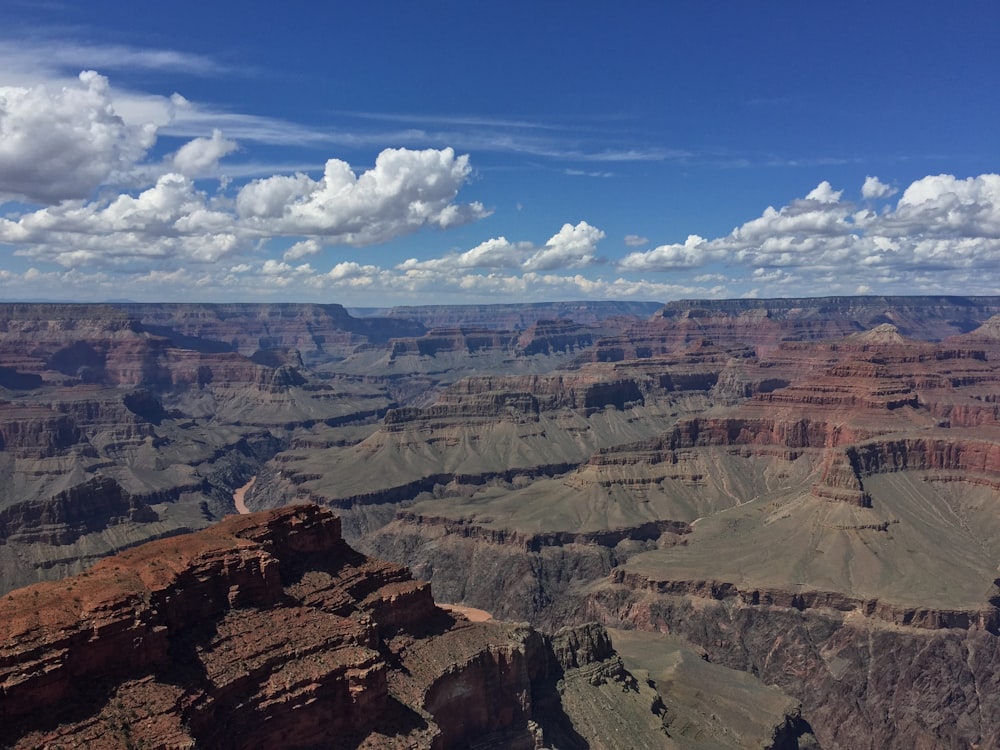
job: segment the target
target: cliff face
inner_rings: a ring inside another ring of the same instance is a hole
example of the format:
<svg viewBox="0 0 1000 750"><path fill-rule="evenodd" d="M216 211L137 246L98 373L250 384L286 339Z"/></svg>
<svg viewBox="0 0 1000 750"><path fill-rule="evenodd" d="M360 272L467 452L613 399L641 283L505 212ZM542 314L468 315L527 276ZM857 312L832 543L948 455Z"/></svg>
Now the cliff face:
<svg viewBox="0 0 1000 750"><path fill-rule="evenodd" d="M96 558L137 542L203 527L232 509L232 489L246 482L292 433L319 424L363 424L380 416L392 402L384 387L320 377L304 366L298 345L315 360L336 352L409 331L422 332L422 327L388 320L380 334L378 319L361 323L337 306L33 305L0 305L0 590L77 571Z"/></svg>
<svg viewBox="0 0 1000 750"><path fill-rule="evenodd" d="M995 581L1000 549L995 493L1000 484L1000 340L996 298L833 298L820 300L738 300L671 303L644 321L617 307L554 306L405 310L392 320L353 317L334 305L7 306L0 327L0 581L5 588L78 571L98 557L154 537L169 548L179 534L209 525L234 509L232 491L257 478L244 499L251 509L313 501L338 508L345 537L362 549L410 566L447 598L549 628L590 620L682 635L715 662L753 671L799 698L825 746L903 746L910 735L925 745L994 742L990 670L999 624ZM244 627L269 633L266 611L288 604L302 609L303 634L321 620L308 608L333 592L336 572L301 562L301 601L280 564L277 594L271 573L237 584L265 605L229 604L229 595L201 591L210 632L157 641L166 608L112 627L134 635L133 622L150 622L127 690L111 683L67 725L97 714L103 726L147 705L178 706L177 742L225 742L209 727L228 711L249 725L257 713L271 717L259 736L279 746L300 722L304 738L339 720L321 713L282 719L285 704L310 704L314 681L326 705L390 706L395 736L448 744L477 732L513 747L535 743L543 704L561 718L542 727L558 746L579 746L577 716L590 698L568 699L569 672L591 674L552 653L551 641L527 629L439 627L444 652L407 629L425 605L420 587L400 588L392 604L356 605L362 634L332 620L314 628L348 639L315 647L348 659L286 673L244 643ZM680 714L661 716L646 706L635 715L675 729L702 710L696 696ZM261 636L275 654L310 650L299 631ZM234 557L206 581L272 563ZM508 706L499 720L466 695L488 695ZM424 659L399 672L385 653ZM599 639L577 634L574 647L598 651ZM28 726L20 713L14 720L33 738L55 727ZM250 678L223 665L246 657ZM798 726L782 702L776 722ZM69 690L66 706L90 700ZM913 684L898 686L880 680L882 673ZM918 665L895 673L891 659ZM606 658L595 674L617 674ZM466 716L464 728L438 717ZM279 684L288 700L266 693ZM343 726L355 738L369 729Z"/></svg>
<svg viewBox="0 0 1000 750"><path fill-rule="evenodd" d="M386 747L445 748L493 742L505 747L533 748L543 741L548 724L557 735L575 731L560 710L555 683L585 668L605 681L635 681L617 662L606 633L596 625L563 632L551 639L525 626L459 620L434 606L428 585L414 580L404 569L359 555L342 542L338 519L316 506L300 506L251 516L232 517L198 534L151 543L103 561L79 576L12 592L0 600L0 743L13 748L66 745L107 748L153 745L163 747ZM663 746L664 733L651 735L651 746Z"/></svg>
<svg viewBox="0 0 1000 750"><path fill-rule="evenodd" d="M542 320L568 319L586 325L600 322L616 316L647 317L661 307L654 302L588 301L570 302L432 306L381 308L372 312L391 319L416 321L428 327L451 327L461 325L481 326L509 330L524 330Z"/></svg>
<svg viewBox="0 0 1000 750"><path fill-rule="evenodd" d="M712 663L745 670L801 699L821 746L840 748L921 748L996 747L1000 741L1000 683L997 678L998 656L996 636L982 629L958 625L922 629L884 623L830 607L803 610L795 606L745 603L701 593L652 594L613 586L593 596L587 612L609 624L672 633L699 645Z"/></svg>
<svg viewBox="0 0 1000 750"><path fill-rule="evenodd" d="M730 348L674 330L660 354L624 349L616 362L588 362L572 373L533 381L470 379L449 390L431 411L413 412L391 426L412 441L459 433L459 404L519 392L533 396L533 421L555 446L570 429L574 437L600 434L609 415L621 415L613 439L594 445L586 460L557 475L482 489L445 485L423 495L362 541L392 559L405 560L441 590L514 617L549 623L596 619L610 626L676 634L701 647L712 662L748 671L798 697L823 746L852 748L992 746L1000 743L995 721L998 616L995 492L1000 483L1000 426L996 419L999 349L993 325L937 343L906 338L896 326L881 322L872 329L829 341L768 340L768 329L801 335L775 315L760 321L767 348ZM610 388L628 379L643 398L611 400L606 410L589 411L574 393L585 376ZM941 313L915 305L904 313L910 324ZM635 441L625 435L659 418L660 429ZM732 321L729 311L709 310L706 318ZM619 536L581 533L590 528L623 531ZM459 437L452 456L466 449Z"/></svg>

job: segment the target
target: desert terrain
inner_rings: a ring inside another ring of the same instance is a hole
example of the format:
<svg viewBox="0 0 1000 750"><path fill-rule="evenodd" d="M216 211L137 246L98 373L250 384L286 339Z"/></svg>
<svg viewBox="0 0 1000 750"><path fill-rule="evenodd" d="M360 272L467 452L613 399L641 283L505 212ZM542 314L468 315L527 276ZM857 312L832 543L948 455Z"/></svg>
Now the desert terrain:
<svg viewBox="0 0 1000 750"><path fill-rule="evenodd" d="M0 304L0 564L3 745L165 743L170 746L399 747L935 748L1000 746L1000 297L835 297L801 299L503 305L347 310L337 305ZM232 715L240 731L223 729L222 715Z"/></svg>

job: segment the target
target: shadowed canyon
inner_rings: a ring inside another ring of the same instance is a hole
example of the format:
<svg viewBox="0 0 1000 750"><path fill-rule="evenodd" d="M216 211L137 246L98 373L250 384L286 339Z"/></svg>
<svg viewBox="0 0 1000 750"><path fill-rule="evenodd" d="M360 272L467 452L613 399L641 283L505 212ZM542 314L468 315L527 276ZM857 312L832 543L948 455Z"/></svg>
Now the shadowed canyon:
<svg viewBox="0 0 1000 750"><path fill-rule="evenodd" d="M1000 297L835 297L802 299L560 303L347 310L335 304L1 304L0 314L0 746L395 748L993 748L1000 737Z"/></svg>

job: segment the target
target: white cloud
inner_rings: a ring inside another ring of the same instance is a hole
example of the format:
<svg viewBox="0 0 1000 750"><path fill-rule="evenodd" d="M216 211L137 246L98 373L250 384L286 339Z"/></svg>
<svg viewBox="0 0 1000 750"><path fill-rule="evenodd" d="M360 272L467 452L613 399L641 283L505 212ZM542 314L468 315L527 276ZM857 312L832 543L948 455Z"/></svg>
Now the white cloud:
<svg viewBox="0 0 1000 750"><path fill-rule="evenodd" d="M375 168L357 177L343 161L329 160L323 180L315 182L305 175L271 177L251 183L238 193L234 208L223 200L212 200L185 175L173 172L160 177L155 185L134 196L125 193L105 202L68 201L19 216L16 220L0 219L0 241L17 246L17 254L70 266L117 264L141 262L213 262L239 251L248 251L262 240L283 236L308 236L288 250L287 261L318 253L320 236L330 244L366 245L384 241L428 226L446 228L487 215L480 203L458 205L451 202L470 171L467 157L456 157L449 148L440 152L389 150L379 155ZM203 147L217 154L225 145Z"/></svg>
<svg viewBox="0 0 1000 750"><path fill-rule="evenodd" d="M467 155L457 156L450 147L440 150L386 149L380 153L373 168L357 176L345 161L330 159L320 180L316 181L301 173L293 177L277 176L254 181L243 188L237 196L236 207L242 225L263 235L308 235L331 238L340 243L358 246L383 242L426 226L449 228L487 216L489 212L479 203L459 205L452 202L471 172Z"/></svg>
<svg viewBox="0 0 1000 750"><path fill-rule="evenodd" d="M138 161L142 159L155 140L156 128L151 124L128 125L116 112L111 98L107 79L92 71L84 71L76 82L59 87L40 85L28 87L9 86L0 88L0 200L22 199L39 203L52 204L61 200L86 198L102 183L118 180Z"/></svg>
<svg viewBox="0 0 1000 750"><path fill-rule="evenodd" d="M362 280L366 281L383 273L382 269L372 265L362 265L352 261L337 263L327 274L328 278L333 281L358 280Z"/></svg>
<svg viewBox="0 0 1000 750"><path fill-rule="evenodd" d="M443 257L423 260L412 258L397 265L396 270L410 273L414 277L423 272L447 271L456 269L509 270L519 269L527 272L553 270L560 268L579 268L597 263L596 246L606 233L582 221L576 225L566 224L542 246L538 247L529 242L512 243L504 237L490 239L465 252L448 254Z"/></svg>
<svg viewBox="0 0 1000 750"><path fill-rule="evenodd" d="M524 262L524 269L531 271L542 271L560 268L579 268L596 262L596 245L606 234L601 230L582 221L576 225L564 224L558 233L552 236L545 245Z"/></svg>
<svg viewBox="0 0 1000 750"><path fill-rule="evenodd" d="M723 251L713 247L712 243L697 235L690 235L683 244L662 245L646 252L632 252L618 263L621 270L640 272L701 267L707 263L723 256Z"/></svg>
<svg viewBox="0 0 1000 750"><path fill-rule="evenodd" d="M914 294L932 283L925 273L977 268L991 275L1000 265L1000 175L986 174L962 180L949 175L928 176L913 183L905 191L895 207L878 214L867 210L858 211L826 182L781 209L767 208L762 215L735 228L728 236L708 240L693 235L683 244L664 245L649 251L629 253L618 265L625 272L675 271L723 262L732 269L754 269L750 277L784 285L795 283L815 294L881 284L891 286L912 283ZM881 182L866 182L868 195L889 194ZM989 290L986 273L975 281L980 294Z"/></svg>
<svg viewBox="0 0 1000 750"><path fill-rule="evenodd" d="M321 244L314 239L307 239L294 244L284 253L283 258L285 261L296 260L309 256L318 254L322 248Z"/></svg>
<svg viewBox="0 0 1000 750"><path fill-rule="evenodd" d="M91 67L106 70L130 70L141 69L211 76L226 72L226 68L210 57L177 50L140 48L117 44L111 45L92 44L65 39L32 39L23 37L14 41L0 40L0 65L6 78L15 78L37 82L42 78L50 79L58 77L65 70L77 71L82 68Z"/></svg>
<svg viewBox="0 0 1000 750"><path fill-rule="evenodd" d="M881 182L878 177L871 176L867 176L862 187L862 196L867 200L889 197L898 191L891 186Z"/></svg>
<svg viewBox="0 0 1000 750"><path fill-rule="evenodd" d="M807 201L816 201L820 203L835 203L839 201L843 191L834 191L829 182L823 181L805 197Z"/></svg>
<svg viewBox="0 0 1000 750"><path fill-rule="evenodd" d="M18 221L0 220L0 241L19 246L17 254L31 258L53 261L65 266L96 265L167 259L177 261L214 262L238 249L241 240L229 214L215 210L210 206L204 193L197 191L190 179L178 174L166 174L155 185L136 196L121 195L106 204L70 201L21 216Z"/></svg>
<svg viewBox="0 0 1000 750"><path fill-rule="evenodd" d="M491 269L516 268L520 267L526 255L534 249L530 242L511 243L504 237L490 239L463 253L452 253L442 257L423 261L413 258L405 261L397 266L400 270L426 270L454 268L475 269Z"/></svg>
<svg viewBox="0 0 1000 750"><path fill-rule="evenodd" d="M536 246L529 242L512 243L504 237L490 239L463 253L451 253L442 257L424 260L412 258L401 263L395 268L415 276L421 272L442 271L457 269L510 270L519 269L526 272L552 270L560 268L579 268L597 263L596 251L597 245L606 234L601 230L582 221L576 225L566 224L542 246Z"/></svg>
<svg viewBox="0 0 1000 750"><path fill-rule="evenodd" d="M219 160L237 149L238 145L235 141L224 138L221 130L215 129L211 138L198 137L192 140L182 146L171 158L172 166L183 175L190 177L196 177L213 173L217 168Z"/></svg>
<svg viewBox="0 0 1000 750"><path fill-rule="evenodd" d="M512 243L502 236L484 242L457 257L458 265L463 268L482 268L491 269L514 268L519 266L525 250L530 247L530 243Z"/></svg>
<svg viewBox="0 0 1000 750"><path fill-rule="evenodd" d="M605 233L586 222L565 225L543 244L495 237L437 257L412 258L389 269L341 251L331 267L319 267L325 247L370 246L426 228L450 229L490 214L479 202L456 202L472 173L468 158L450 148L382 150L368 170L331 158L319 177L314 163L274 166L230 158L225 169L236 185L221 181L218 192L195 180L218 174L221 162L242 144L370 146L379 144L464 143L478 148L588 161L686 158L686 154L561 142L544 131L507 135L498 131L430 133L420 129L354 132L309 128L277 119L220 111L177 94L170 97L112 89L104 77L90 71L70 80L49 75L78 52L48 66L4 66L14 53L0 45L0 119L0 201L30 201L45 205L30 210L14 202L0 219L0 244L21 258L0 271L0 285L8 297L118 297L133 283L145 295L178 299L291 298L385 300L422 302L575 298L666 298L779 293L916 293L948 290L992 294L1000 280L1000 174L964 178L930 175L909 185L895 204L874 209L868 201L890 198L899 191L875 177L866 177L856 205L826 181L784 206L771 207L714 240L695 235L642 252L649 239L626 234L625 243L632 251L616 264L622 278L601 277L608 267L596 253ZM193 72L205 59L130 51L136 67ZM172 155L152 161L149 155L158 135L177 137ZM464 126L507 127L527 124L455 122ZM670 272L669 283L655 279L658 272ZM237 189L245 177L259 178Z"/></svg>
<svg viewBox="0 0 1000 750"><path fill-rule="evenodd" d="M903 192L895 212L883 218L887 233L899 235L933 234L957 238L963 237L1000 238L1000 174L984 174L962 180L950 175L928 176L914 182Z"/></svg>

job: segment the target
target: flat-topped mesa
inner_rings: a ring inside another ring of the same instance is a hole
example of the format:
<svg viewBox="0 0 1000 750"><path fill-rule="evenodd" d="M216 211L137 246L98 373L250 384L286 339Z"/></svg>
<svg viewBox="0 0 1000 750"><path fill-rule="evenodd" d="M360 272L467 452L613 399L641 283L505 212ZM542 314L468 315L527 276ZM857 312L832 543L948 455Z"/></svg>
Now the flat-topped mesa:
<svg viewBox="0 0 1000 750"><path fill-rule="evenodd" d="M354 319L339 305L293 304L128 304L110 305L28 304L0 304L0 366L26 375L49 370L88 381L135 383L155 377L164 350L189 350L203 354L240 354L247 358L260 350L283 349L300 351L307 362L324 361L350 354L360 346L386 343L392 338L423 335L425 327L412 321L377 318Z"/></svg>
<svg viewBox="0 0 1000 750"><path fill-rule="evenodd" d="M581 361L596 362L616 362L696 355L700 352L706 352L711 355L720 352L733 352L735 357L740 349L754 354L762 333L755 321L750 321L736 329L728 319L721 328L696 323L671 321L655 318L651 320L631 324L598 339L593 347L580 354Z"/></svg>
<svg viewBox="0 0 1000 750"><path fill-rule="evenodd" d="M157 515L145 500L128 493L115 481L107 477L96 476L55 494L45 500L17 502L0 509L0 538L6 543L58 545L70 545L85 534L128 521L145 522L157 520Z"/></svg>
<svg viewBox="0 0 1000 750"><path fill-rule="evenodd" d="M377 310L377 314L385 316L390 319L416 321L428 327L480 326L506 330L524 330L541 320L570 319L584 325L595 324L613 317L633 316L643 318L653 314L661 305L655 302L607 301L568 301L564 302L428 306L402 306Z"/></svg>
<svg viewBox="0 0 1000 750"><path fill-rule="evenodd" d="M820 481L811 487L811 494L821 499L846 503L864 508L872 508L872 497L865 491L858 468L853 459L854 455L849 448L848 451L828 451L823 463Z"/></svg>
<svg viewBox="0 0 1000 750"><path fill-rule="evenodd" d="M52 456L77 444L81 439L81 432L72 417L42 406L5 404L0 417L0 449L19 457L30 458L42 458Z"/></svg>
<svg viewBox="0 0 1000 750"><path fill-rule="evenodd" d="M1000 434L993 433L993 439L965 436L959 438L940 436L869 440L847 448L851 459L860 477L895 471L954 471L967 474L971 480L980 477L991 477L1000 481Z"/></svg>
<svg viewBox="0 0 1000 750"><path fill-rule="evenodd" d="M883 323L892 323L906 336L917 335L926 340L938 340L975 329L991 316L1000 313L1000 297L926 296L831 296L811 298L684 300L667 303L656 315L667 319L680 317L692 311L734 317L753 312L785 324L787 330L820 331L824 323L846 322L859 330L869 329ZM852 332L846 330L839 334L828 333L811 338L830 338Z"/></svg>
<svg viewBox="0 0 1000 750"><path fill-rule="evenodd" d="M291 348L299 350L307 360L323 360L334 356L348 354L358 346L370 342L385 343L392 337L420 336L425 327L412 321L377 318L358 319L351 316L340 304L291 303L161 304L132 304L119 306L140 320L145 330L174 339L180 347L186 342L214 343L247 356L260 349Z"/></svg>
<svg viewBox="0 0 1000 750"><path fill-rule="evenodd" d="M390 341L390 360L407 355L434 356L442 352L462 352L470 354L494 350L513 352L516 348L518 335L512 332L480 327L459 327L455 328L433 328L422 336L398 339Z"/></svg>
<svg viewBox="0 0 1000 750"><path fill-rule="evenodd" d="M231 344L180 333L166 326L144 325L139 318L125 310L110 306L44 305L0 305L0 313L5 309L9 314L0 333L0 384L17 391L30 391L46 385L65 386L96 384L166 389L178 387L233 384L242 387L251 384L266 390L288 384L288 372L303 365L296 350L284 349L284 357L258 357L254 360L236 352ZM270 342L262 339L246 347L249 356ZM275 368L283 371L277 377L285 380L276 384ZM235 327L243 332L240 322Z"/></svg>
<svg viewBox="0 0 1000 750"><path fill-rule="evenodd" d="M387 431L398 431L417 424L443 427L457 420L537 420L539 413L563 408L580 410L588 413L609 407L620 409L643 403L651 384L610 371L579 371L551 376L486 376L466 378L449 387L440 394L436 403L427 407L406 407L388 410L383 424Z"/></svg>
<svg viewBox="0 0 1000 750"><path fill-rule="evenodd" d="M594 331L579 323L571 320L557 319L555 320L538 320L519 336L517 344L521 354L525 356L531 356L536 354L571 353L592 347L595 337Z"/></svg>
<svg viewBox="0 0 1000 750"><path fill-rule="evenodd" d="M798 610L821 609L835 610L842 613L857 613L882 623L922 630L960 629L997 635L1000 630L1000 610L990 602L978 608L957 609L907 605L873 598L864 598L840 592L796 586L793 590L777 587L765 587L706 579L678 579L650 576L625 568L616 568L609 577L610 586L595 592L589 613L616 625L626 623L628 615L642 613L644 609L635 605L636 600L647 594L668 597L686 597L719 601L734 600L751 607L773 607ZM614 614L610 611L600 612L603 600L621 608ZM649 623L632 622L650 630L662 627L664 623L654 621ZM639 595L632 597L622 594L624 590ZM622 587L618 592L613 591L615 586Z"/></svg>
<svg viewBox="0 0 1000 750"><path fill-rule="evenodd" d="M672 450L697 447L770 446L796 450L811 448L828 448L851 444L860 439L870 437L869 433L842 423L823 419L810 419L800 415L781 415L772 417L745 415L728 417L694 417L680 420L670 432L663 436L664 445Z"/></svg>

